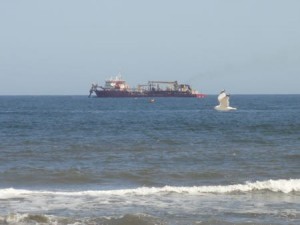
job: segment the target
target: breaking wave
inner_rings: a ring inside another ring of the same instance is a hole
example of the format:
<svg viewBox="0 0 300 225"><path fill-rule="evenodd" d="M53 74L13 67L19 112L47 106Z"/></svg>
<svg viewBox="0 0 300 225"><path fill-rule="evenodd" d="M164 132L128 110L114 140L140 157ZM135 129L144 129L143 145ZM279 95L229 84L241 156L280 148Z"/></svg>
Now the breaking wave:
<svg viewBox="0 0 300 225"><path fill-rule="evenodd" d="M94 224L117 225L131 225L135 224L148 225L162 225L166 223L157 218L153 217L149 215L141 214L127 214L121 217L110 217L88 218L75 218L59 217L48 215L24 214L11 214L7 216L0 217L0 224L17 224L21 225L44 224L60 224L77 225Z"/></svg>
<svg viewBox="0 0 300 225"><path fill-rule="evenodd" d="M59 217L50 215L24 214L12 214L2 217L0 215L0 224L11 225L34 225L32 224L39 225L43 224L60 225L98 225L167 225L174 224L174 221L170 221L162 218L160 218L145 214L126 214L122 216L118 217L105 217L83 218L79 218ZM195 221L190 224L212 225L247 225L245 224L257 225L266 224L259 221L251 221L251 223L247 222L239 221L229 221L225 219L219 219L210 218L199 221ZM184 221L176 221L175 219L175 224L189 224ZM281 224L279 223L271 223L274 224Z"/></svg>
<svg viewBox="0 0 300 225"><path fill-rule="evenodd" d="M284 193L299 192L300 190L300 179L290 179L288 180L283 179L279 180L272 180L251 182L247 182L243 184L226 185L208 186L179 187L174 186L154 187L141 187L133 189L109 190L100 190L78 191L36 191L20 189L9 188L5 189L0 189L0 198L2 199L15 197L19 197L31 195L51 195L74 196L92 196L111 195L115 196L134 195L150 195L175 193L182 194L187 194L194 195L206 193L212 193L219 194L237 192L244 192L259 191L263 190L267 191Z"/></svg>

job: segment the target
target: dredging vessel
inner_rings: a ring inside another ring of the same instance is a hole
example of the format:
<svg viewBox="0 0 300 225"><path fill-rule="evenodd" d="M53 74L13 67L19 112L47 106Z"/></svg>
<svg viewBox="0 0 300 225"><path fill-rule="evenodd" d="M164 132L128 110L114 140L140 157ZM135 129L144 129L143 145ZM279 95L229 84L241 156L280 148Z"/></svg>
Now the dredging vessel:
<svg viewBox="0 0 300 225"><path fill-rule="evenodd" d="M95 93L97 97L113 97L117 98L124 97L189 97L202 98L206 96L197 91L192 89L190 85L186 84L180 84L176 81L150 81L146 84L141 84L134 88L130 88L126 81L121 78L121 76L116 76L115 78L111 78L105 81L104 87L97 84L92 84L89 97L94 93Z"/></svg>

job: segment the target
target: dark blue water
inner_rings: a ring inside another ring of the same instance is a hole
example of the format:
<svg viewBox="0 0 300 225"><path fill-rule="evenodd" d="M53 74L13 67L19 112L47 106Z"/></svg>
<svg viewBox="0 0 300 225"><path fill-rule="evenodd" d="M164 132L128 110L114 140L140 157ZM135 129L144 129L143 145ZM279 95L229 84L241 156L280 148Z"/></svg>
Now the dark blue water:
<svg viewBox="0 0 300 225"><path fill-rule="evenodd" d="M13 224L179 224L300 224L300 95L237 95L231 97L231 105L239 110L228 112L219 112L213 109L217 104L216 96L209 96L203 99L189 98L157 98L155 103L149 103L147 98L110 99L90 98L83 96L0 96L0 223Z"/></svg>

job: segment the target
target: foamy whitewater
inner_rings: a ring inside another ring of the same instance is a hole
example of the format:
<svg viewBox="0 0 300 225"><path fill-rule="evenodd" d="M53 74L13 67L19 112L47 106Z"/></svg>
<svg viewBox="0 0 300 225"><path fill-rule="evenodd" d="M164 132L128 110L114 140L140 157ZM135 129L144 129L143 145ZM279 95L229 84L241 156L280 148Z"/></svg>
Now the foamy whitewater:
<svg viewBox="0 0 300 225"><path fill-rule="evenodd" d="M134 189L113 190L91 191L80 191L76 192L72 191L67 192L55 191L33 191L18 189L11 188L5 189L0 190L0 195L1 199L8 199L14 197L24 197L32 195L53 196L72 196L76 197L81 196L88 196L95 197L103 195L110 196L118 196L133 195L137 196L142 195L142 196L149 195L167 195L171 193L174 193L190 195L196 195L206 193L221 193L242 192L246 192L263 190L267 191L288 193L293 192L300 192L300 179L293 179L289 180L277 180L259 181L252 183L248 182L245 184L241 184L222 186L221 185L217 186L181 187L177 187L167 186L159 188L155 187L142 187Z"/></svg>
<svg viewBox="0 0 300 225"><path fill-rule="evenodd" d="M149 104L148 99L103 99L80 96L71 97L65 96L48 97L44 96L0 96L0 224L98 224L109 225L160 224L173 225L196 224L218 224L223 225L244 224L300 224L300 95L273 96L257 95L231 96L239 110L230 112L219 112L215 110L216 96L209 96L204 99L156 99L155 103Z"/></svg>

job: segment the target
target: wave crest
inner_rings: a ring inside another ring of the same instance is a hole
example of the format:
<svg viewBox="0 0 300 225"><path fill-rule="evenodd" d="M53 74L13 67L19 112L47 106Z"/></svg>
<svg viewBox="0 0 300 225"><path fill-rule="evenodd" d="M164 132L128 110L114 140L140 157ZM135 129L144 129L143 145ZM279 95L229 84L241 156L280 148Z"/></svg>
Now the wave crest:
<svg viewBox="0 0 300 225"><path fill-rule="evenodd" d="M89 196L112 195L116 196L131 195L145 195L166 194L173 193L194 195L206 193L213 193L220 194L236 192L247 192L264 190L268 191L285 193L298 192L300 191L300 179L292 179L286 180L282 179L280 180L272 180L251 182L247 182L243 184L228 185L206 186L180 187L173 186L155 187L141 187L133 189L110 190L82 191L74 192L70 191L66 192L58 191L35 191L19 189L10 188L6 189L0 189L0 198L21 197L25 195L37 195L41 194L46 195L53 195L76 196L89 195Z"/></svg>

